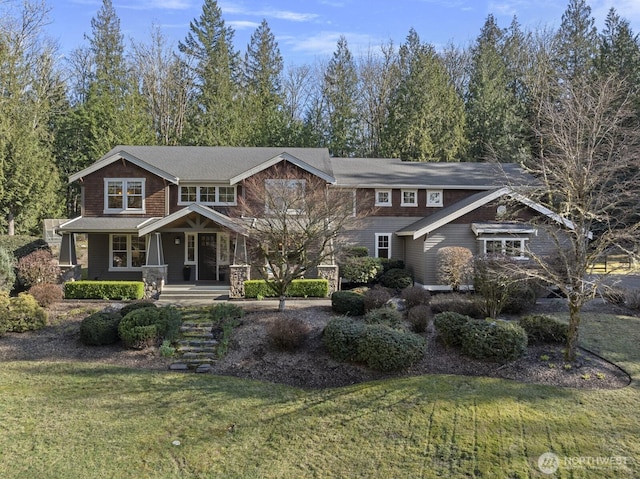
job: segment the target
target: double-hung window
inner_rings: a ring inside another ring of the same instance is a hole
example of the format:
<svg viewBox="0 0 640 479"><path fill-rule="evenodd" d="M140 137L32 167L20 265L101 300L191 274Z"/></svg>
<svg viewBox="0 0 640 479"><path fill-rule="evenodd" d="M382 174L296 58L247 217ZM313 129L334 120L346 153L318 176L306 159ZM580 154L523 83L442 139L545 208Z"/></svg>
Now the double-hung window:
<svg viewBox="0 0 640 479"><path fill-rule="evenodd" d="M417 195L417 190L413 189L409 190L410 189L402 189L401 192L401 206L418 206Z"/></svg>
<svg viewBox="0 0 640 479"><path fill-rule="evenodd" d="M105 182L105 203L104 205L105 213L124 212L129 212L144 213L144 198L145 182L144 178L135 178L131 179L117 178L108 178L104 180Z"/></svg>
<svg viewBox="0 0 640 479"><path fill-rule="evenodd" d="M189 185L181 185L179 192L179 204L183 204L198 203L208 205L214 205L233 206L237 204L236 193L236 186L221 186L207 185L203 186Z"/></svg>
<svg viewBox="0 0 640 479"><path fill-rule="evenodd" d="M375 206L392 206L392 190L388 189L375 189Z"/></svg>
<svg viewBox="0 0 640 479"><path fill-rule="evenodd" d="M146 264L146 238L130 234L112 234L110 237L110 263L109 270L139 269Z"/></svg>
<svg viewBox="0 0 640 479"><path fill-rule="evenodd" d="M391 258L391 233L375 233L375 257L382 258Z"/></svg>

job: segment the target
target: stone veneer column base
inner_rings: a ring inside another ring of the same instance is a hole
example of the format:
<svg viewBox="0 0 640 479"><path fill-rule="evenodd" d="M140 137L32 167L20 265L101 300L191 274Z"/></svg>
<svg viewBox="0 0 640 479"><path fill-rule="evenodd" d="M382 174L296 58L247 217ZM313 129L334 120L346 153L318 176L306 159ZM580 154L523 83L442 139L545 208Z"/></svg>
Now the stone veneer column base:
<svg viewBox="0 0 640 479"><path fill-rule="evenodd" d="M230 298L235 299L244 298L245 294L244 285L244 281L249 280L250 278L250 265L230 265Z"/></svg>
<svg viewBox="0 0 640 479"><path fill-rule="evenodd" d="M82 277L81 265L77 264L75 265L59 265L60 271L61 271L60 280L63 283L69 281L79 281Z"/></svg>
<svg viewBox="0 0 640 479"><path fill-rule="evenodd" d="M339 274L337 265L321 265L317 267L317 272L318 278L325 279L328 281L328 294L330 297L334 291L335 293L338 289Z"/></svg>
<svg viewBox="0 0 640 479"><path fill-rule="evenodd" d="M162 291L163 288L166 281L168 269L168 265L156 265L152 266L142 266L142 279L145 284L145 298L149 299L150 298L157 299Z"/></svg>

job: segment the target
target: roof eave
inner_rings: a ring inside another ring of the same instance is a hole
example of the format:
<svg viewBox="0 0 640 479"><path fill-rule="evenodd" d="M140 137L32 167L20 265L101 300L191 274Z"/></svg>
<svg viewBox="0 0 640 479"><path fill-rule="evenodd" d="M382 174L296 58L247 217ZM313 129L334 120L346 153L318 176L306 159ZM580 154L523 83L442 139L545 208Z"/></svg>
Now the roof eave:
<svg viewBox="0 0 640 479"><path fill-rule="evenodd" d="M330 184L336 184L336 179L331 175L319 169L312 166L300 159L288 153L284 152L256 166L245 171L240 174L230 178L229 183L233 185L273 166L282 161L286 161L324 180Z"/></svg>

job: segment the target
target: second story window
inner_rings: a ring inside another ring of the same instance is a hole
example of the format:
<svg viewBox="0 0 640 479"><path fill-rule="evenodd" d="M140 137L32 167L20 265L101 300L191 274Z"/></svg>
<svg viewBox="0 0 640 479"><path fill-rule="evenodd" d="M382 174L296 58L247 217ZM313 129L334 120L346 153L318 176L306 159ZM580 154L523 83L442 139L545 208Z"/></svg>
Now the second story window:
<svg viewBox="0 0 640 479"><path fill-rule="evenodd" d="M115 178L113 179L105 179L105 212L144 212L144 190L145 182L143 178L133 179L127 179Z"/></svg>
<svg viewBox="0 0 640 479"><path fill-rule="evenodd" d="M265 182L265 209L267 213L274 214L284 213L289 214L299 214L304 207L305 197L305 181L300 179L267 179Z"/></svg>
<svg viewBox="0 0 640 479"><path fill-rule="evenodd" d="M380 189L375 189L375 206L392 206L392 194L391 190L385 189L384 190Z"/></svg>
<svg viewBox="0 0 640 479"><path fill-rule="evenodd" d="M201 203L207 205L223 205L232 206L237 204L236 193L236 186L195 186L187 185L185 186L180 186L179 195L179 204Z"/></svg>
<svg viewBox="0 0 640 479"><path fill-rule="evenodd" d="M403 188L401 199L402 197L401 206L416 206L418 205L417 198L417 190L404 190Z"/></svg>

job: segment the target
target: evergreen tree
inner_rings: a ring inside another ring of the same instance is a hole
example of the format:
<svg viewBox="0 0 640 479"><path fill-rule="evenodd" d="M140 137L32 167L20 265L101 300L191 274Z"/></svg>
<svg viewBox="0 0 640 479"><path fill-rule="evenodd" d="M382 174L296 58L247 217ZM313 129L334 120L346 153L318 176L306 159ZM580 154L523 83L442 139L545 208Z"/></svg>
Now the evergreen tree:
<svg viewBox="0 0 640 479"><path fill-rule="evenodd" d="M352 157L358 148L358 82L356 66L348 47L346 38L342 35L337 43L337 49L329 63L324 76L323 89L324 103L328 120L329 134L327 142L331 155L339 157Z"/></svg>
<svg viewBox="0 0 640 479"><path fill-rule="evenodd" d="M628 21L620 17L614 8L610 8L605 21L605 27L600 36L600 47L597 59L598 71L603 74L609 74L614 73L625 79L632 88L637 88L640 84L640 44L637 36L633 32Z"/></svg>
<svg viewBox="0 0 640 479"><path fill-rule="evenodd" d="M265 19L252 35L245 57L244 67L245 103L245 116L248 129L248 137L245 146L278 146L283 144L287 122L284 107L284 99L281 82L283 67L283 60L274 36Z"/></svg>
<svg viewBox="0 0 640 479"><path fill-rule="evenodd" d="M584 0L571 0L562 16L562 21L557 36L554 54L554 65L558 79L562 82L570 82L574 80L587 78L593 74L595 57L598 49L598 36L594 18L592 16L591 9Z"/></svg>
<svg viewBox="0 0 640 479"><path fill-rule="evenodd" d="M499 28L493 15L489 15L471 52L472 58L470 80L466 103L468 136L470 143L468 157L470 161L481 161L495 157L502 161L517 161L522 159L525 147L523 111L519 110L519 103L516 93L518 89L518 81L516 76L512 76L507 64L507 37L506 32Z"/></svg>
<svg viewBox="0 0 640 479"><path fill-rule="evenodd" d="M62 84L52 62L56 50L44 41L42 31L46 21L46 11L42 5L25 4L14 18L11 11L4 13L11 18L0 25L0 205L3 229L10 235L17 233L35 233L41 230L42 218L58 216L60 203L58 195L59 179L53 160L50 126L56 107L62 96Z"/></svg>
<svg viewBox="0 0 640 479"><path fill-rule="evenodd" d="M194 88L190 101L186 135L186 143L196 145L219 146L236 146L242 143L244 136L242 124L241 104L238 100L239 65L238 54L233 47L233 30L225 25L221 11L215 0L205 0L201 16L190 23L190 30L184 42L179 42L179 50L186 56L186 64L194 79Z"/></svg>
<svg viewBox="0 0 640 479"><path fill-rule="evenodd" d="M412 28L405 43L400 47L399 83L391 97L389 114L384 132L384 155L398 157L405 161L458 161L466 149L466 140L464 135L465 121L464 103L458 95L441 58L437 54L433 46L422 44L416 32Z"/></svg>

